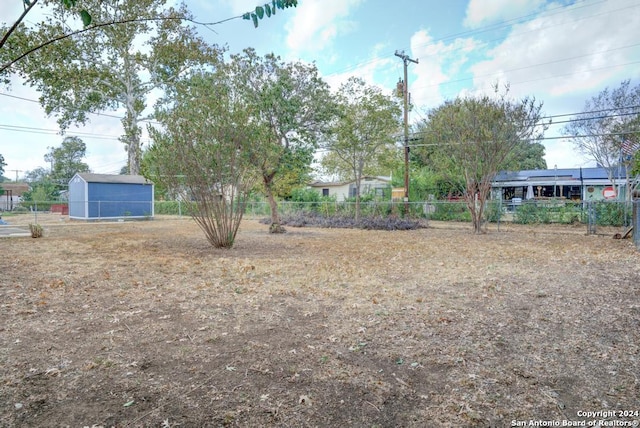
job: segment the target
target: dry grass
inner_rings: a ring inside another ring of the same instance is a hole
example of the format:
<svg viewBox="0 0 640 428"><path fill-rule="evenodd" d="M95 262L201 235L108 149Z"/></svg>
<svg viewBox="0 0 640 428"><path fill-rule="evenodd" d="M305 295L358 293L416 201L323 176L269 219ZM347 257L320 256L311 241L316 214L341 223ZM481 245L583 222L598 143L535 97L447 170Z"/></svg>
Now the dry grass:
<svg viewBox="0 0 640 428"><path fill-rule="evenodd" d="M191 220L159 219L151 222L71 223L51 214L40 219L45 237L1 239L0 318L0 426L157 426L175 427L224 426L510 426L513 420L581 420L578 411L640 410L640 254L628 240L614 240L607 236L585 236L583 228L503 226L483 236L471 235L467 225L443 225L415 231L397 232L292 228L284 235L268 235L267 226L245 220L233 250L214 250ZM24 220L5 218L15 224Z"/></svg>

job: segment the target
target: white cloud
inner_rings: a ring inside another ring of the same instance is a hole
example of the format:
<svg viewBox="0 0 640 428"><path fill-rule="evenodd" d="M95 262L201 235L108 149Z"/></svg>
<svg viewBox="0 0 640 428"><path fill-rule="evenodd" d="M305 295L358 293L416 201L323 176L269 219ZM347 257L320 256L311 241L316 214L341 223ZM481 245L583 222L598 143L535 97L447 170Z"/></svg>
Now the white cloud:
<svg viewBox="0 0 640 428"><path fill-rule="evenodd" d="M502 21L506 21L514 18L523 16L529 13L536 11L541 5L545 3L546 0L471 0L468 5L464 21L464 25L468 27L474 28Z"/></svg>
<svg viewBox="0 0 640 428"><path fill-rule="evenodd" d="M479 47L479 42L472 39L458 38L447 44L443 41L435 41L427 30L420 30L411 37L411 56L419 61L418 64L410 63L409 67L416 78L413 82L409 81L409 89L412 95L412 102L421 107L431 108L440 105L445 97L442 92L441 85L449 81L451 76L457 75L462 65L468 61L468 56Z"/></svg>
<svg viewBox="0 0 640 428"><path fill-rule="evenodd" d="M474 65L471 69L474 75L474 86L478 89L487 88L498 80L511 83L513 95L535 95L539 97L549 98L582 91L586 93L623 79L639 77L638 70L634 76L625 75L625 68L619 65L637 61L640 56L640 48L637 44L637 30L640 26L640 5L635 2L601 2L586 6L566 8L558 12L557 5L549 7L548 11L525 23L513 26L509 35L497 46L488 52L488 59Z"/></svg>
<svg viewBox="0 0 640 428"><path fill-rule="evenodd" d="M352 10L358 6L363 0L307 0L299 2L294 15L288 22L286 28L288 33L286 41L289 48L295 52L321 50L330 44L339 36L353 31L356 27L354 23L346 18Z"/></svg>

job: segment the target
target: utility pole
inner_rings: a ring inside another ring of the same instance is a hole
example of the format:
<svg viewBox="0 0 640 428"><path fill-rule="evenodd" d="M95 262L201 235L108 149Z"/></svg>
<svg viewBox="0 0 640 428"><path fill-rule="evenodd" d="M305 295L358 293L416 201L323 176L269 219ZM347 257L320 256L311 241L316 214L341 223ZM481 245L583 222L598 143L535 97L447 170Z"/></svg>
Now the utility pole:
<svg viewBox="0 0 640 428"><path fill-rule="evenodd" d="M16 176L15 182L19 181L18 180L18 173L20 172L24 172L21 170L8 170L14 172L15 172Z"/></svg>
<svg viewBox="0 0 640 428"><path fill-rule="evenodd" d="M411 59L404 51L396 51L395 55L403 60L404 68L403 94L404 102L404 161L405 165L404 176L404 191L405 215L409 214L409 168L408 121L408 105L409 101L408 84L408 63L411 62L418 64L418 60Z"/></svg>

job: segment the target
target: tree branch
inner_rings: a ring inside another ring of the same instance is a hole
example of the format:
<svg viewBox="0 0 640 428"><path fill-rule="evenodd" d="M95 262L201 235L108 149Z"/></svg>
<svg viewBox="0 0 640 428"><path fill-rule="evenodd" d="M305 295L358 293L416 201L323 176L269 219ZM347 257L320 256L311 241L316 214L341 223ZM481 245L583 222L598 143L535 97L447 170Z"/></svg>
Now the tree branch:
<svg viewBox="0 0 640 428"><path fill-rule="evenodd" d="M9 30L7 32L0 41L0 50L4 44L5 44L9 37L16 29L25 17L37 2L39 0L33 0L24 11L22 14ZM0 72L4 71L4 67L1 71Z"/></svg>
<svg viewBox="0 0 640 428"><path fill-rule="evenodd" d="M0 68L0 74L4 72L13 65L34 52L58 41L99 28L112 25L132 23L136 22L159 21L177 20L190 22L194 24L206 26L218 24L234 19L241 18L242 15L211 23L202 23L189 18L181 17L164 17L142 18L134 18L108 22L94 25L68 33L57 36L47 41L28 50L16 58L4 64ZM14 25L5 36L0 44L0 49L8 37L10 33L14 31L20 21L27 13L23 13L19 20ZM29 6L31 7L38 1L36 0Z"/></svg>

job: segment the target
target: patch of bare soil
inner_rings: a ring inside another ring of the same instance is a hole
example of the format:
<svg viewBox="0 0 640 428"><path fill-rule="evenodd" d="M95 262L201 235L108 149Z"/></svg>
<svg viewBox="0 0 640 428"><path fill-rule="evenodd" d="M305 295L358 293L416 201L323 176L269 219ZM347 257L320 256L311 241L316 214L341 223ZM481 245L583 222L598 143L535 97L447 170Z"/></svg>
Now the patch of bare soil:
<svg viewBox="0 0 640 428"><path fill-rule="evenodd" d="M341 426L384 427L502 427L532 421L632 420L620 416L590 417L581 412L640 410L640 254L629 240L615 240L608 236L585 236L583 228L503 226L479 237L470 233L468 226L395 232L290 227L285 235L269 235L266 227L253 220L244 221L233 250L214 250L192 220L160 219L144 222L78 223L50 217L43 238L0 238L0 427L183 427L228 426L330 427Z"/></svg>

